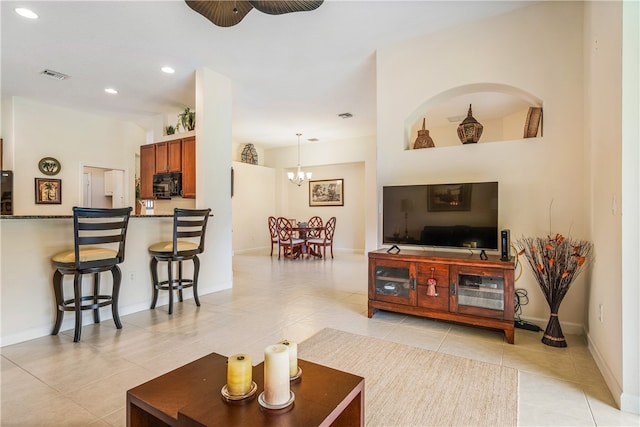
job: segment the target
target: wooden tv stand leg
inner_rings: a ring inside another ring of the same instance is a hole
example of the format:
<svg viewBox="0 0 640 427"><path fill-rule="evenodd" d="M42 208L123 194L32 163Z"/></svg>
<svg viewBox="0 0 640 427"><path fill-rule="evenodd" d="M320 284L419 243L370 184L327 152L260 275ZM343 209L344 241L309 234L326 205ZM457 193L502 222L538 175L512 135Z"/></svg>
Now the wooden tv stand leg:
<svg viewBox="0 0 640 427"><path fill-rule="evenodd" d="M510 344L514 344L514 328L512 327L510 328L508 328L504 329L505 337L506 341Z"/></svg>

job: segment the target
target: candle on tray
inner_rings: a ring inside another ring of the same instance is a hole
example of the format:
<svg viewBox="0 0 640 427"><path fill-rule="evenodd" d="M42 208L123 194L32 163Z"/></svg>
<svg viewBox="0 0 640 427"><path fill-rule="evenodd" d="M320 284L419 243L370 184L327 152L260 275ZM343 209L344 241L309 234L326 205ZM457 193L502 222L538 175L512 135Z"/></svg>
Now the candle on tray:
<svg viewBox="0 0 640 427"><path fill-rule="evenodd" d="M250 355L246 354L237 354L228 358L227 377L227 390L230 395L239 396L247 394L250 390L252 385L252 361Z"/></svg>
<svg viewBox="0 0 640 427"><path fill-rule="evenodd" d="M284 340L278 343L288 346L289 350L289 376L292 377L296 376L298 373L297 343L288 340Z"/></svg>
<svg viewBox="0 0 640 427"><path fill-rule="evenodd" d="M270 405L282 405L287 403L290 398L289 354L289 347L282 344L275 344L266 347L264 357L264 401Z"/></svg>

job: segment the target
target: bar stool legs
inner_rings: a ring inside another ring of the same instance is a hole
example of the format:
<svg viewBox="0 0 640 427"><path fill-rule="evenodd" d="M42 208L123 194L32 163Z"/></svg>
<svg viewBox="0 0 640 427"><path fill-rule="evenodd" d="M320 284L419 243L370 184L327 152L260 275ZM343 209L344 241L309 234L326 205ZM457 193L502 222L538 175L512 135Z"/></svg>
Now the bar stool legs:
<svg viewBox="0 0 640 427"><path fill-rule="evenodd" d="M170 259L166 260L155 257L151 258L150 266L153 283L153 298L150 308L155 309L157 302L160 289L169 291L168 314L172 314L174 298L173 291L178 290L178 301L183 303L183 289L193 287L193 295L196 306L200 307L200 303L198 293L198 278L200 266L200 262L198 256L193 256L193 260L194 270L192 279L187 279L183 278L183 261L175 261L178 265L178 273L176 278L174 278L173 267L173 261ZM159 281L158 274L158 261L167 262L167 280Z"/></svg>
<svg viewBox="0 0 640 427"><path fill-rule="evenodd" d="M113 279L112 295L100 295L100 272L91 273L93 277L93 290L92 295L82 296L82 284L83 274L77 271L72 273L74 277L74 297L64 300L63 283L64 274L58 269L54 272L53 285L56 302L56 320L51 334L56 336L59 332L63 321L65 311L73 311L75 315L74 342L80 342L82 323L82 311L87 310L92 310L94 323L100 323L100 319L99 308L111 304L112 318L117 329L122 329L122 325L119 317L118 306L118 302L121 280L121 271L116 264L110 269ZM82 303L89 301L88 305Z"/></svg>

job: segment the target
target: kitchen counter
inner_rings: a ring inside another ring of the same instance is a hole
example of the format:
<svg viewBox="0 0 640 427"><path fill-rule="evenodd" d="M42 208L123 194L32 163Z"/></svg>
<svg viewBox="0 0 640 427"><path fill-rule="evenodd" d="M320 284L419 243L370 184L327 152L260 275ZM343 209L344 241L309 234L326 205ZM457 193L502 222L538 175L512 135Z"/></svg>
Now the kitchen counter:
<svg viewBox="0 0 640 427"><path fill-rule="evenodd" d="M64 219L73 218L73 215L0 215L0 219ZM155 214L153 215L131 215L131 218L164 218L168 217L172 218L174 214Z"/></svg>
<svg viewBox="0 0 640 427"><path fill-rule="evenodd" d="M0 217L0 250L2 261L0 272L1 331L0 346L8 345L51 334L55 315L55 305L51 280L53 269L51 257L61 251L73 248L73 215L13 215ZM147 248L158 241L171 240L173 227L173 214L131 216L126 239L126 258L120 266L122 273L122 283L119 306L121 316L136 312L148 310L152 299L152 280L149 266L150 258ZM231 287L231 277L221 281L220 272L210 266L215 265L215 251L210 243L214 238L214 233L206 233L207 247L200 257L201 265L209 267L200 269L199 292L202 296L214 291ZM158 314L166 315L167 292L161 292L158 304ZM74 317L72 313L66 313L61 331L73 330ZM109 328L113 329L110 310L102 309L101 318ZM73 279L68 276L65 280L65 295L72 295ZM183 266L185 277L193 273L192 263L188 262ZM84 325L92 323L91 311L82 314ZM111 279L106 273L102 279L104 287L110 287ZM186 290L185 298L192 298L192 290ZM92 281L87 277L87 285Z"/></svg>

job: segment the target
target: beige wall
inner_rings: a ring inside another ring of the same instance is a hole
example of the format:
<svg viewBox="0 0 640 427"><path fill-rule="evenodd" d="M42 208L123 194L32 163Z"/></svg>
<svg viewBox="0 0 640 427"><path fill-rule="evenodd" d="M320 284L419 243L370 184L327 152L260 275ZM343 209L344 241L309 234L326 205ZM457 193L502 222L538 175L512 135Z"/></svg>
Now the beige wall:
<svg viewBox="0 0 640 427"><path fill-rule="evenodd" d="M234 253L241 253L251 250L270 248L270 236L267 224L267 217L275 213L275 170L267 167L242 163L233 161L234 175L234 194L232 200L232 244Z"/></svg>
<svg viewBox="0 0 640 427"><path fill-rule="evenodd" d="M512 238L560 233L584 238L588 237L588 212L585 199L583 113L582 5L578 3L555 3L538 5L468 26L427 36L378 52L378 158L378 178L380 186L391 185L483 181L498 181L500 194L499 209L499 227L510 229ZM421 150L404 150L402 137L405 120L416 108L427 100L450 89L476 83L504 84L515 87L543 100L544 116L544 137L539 138ZM559 313L564 328L569 331L582 331L586 286L583 278L578 278L562 305ZM530 302L523 310L523 316L545 325L548 318L548 306L530 272L525 270L515 287L528 290ZM562 72L551 72L549 64L562 64Z"/></svg>
<svg viewBox="0 0 640 427"><path fill-rule="evenodd" d="M371 136L357 139L325 143L301 144L300 158L302 169L313 173L312 179L324 179L345 178L345 207L308 207L308 183L298 187L288 181L286 173L297 168L297 146L278 149L265 150L265 164L275 169L276 189L276 216L283 216L308 219L312 215L319 215L325 220L332 216L337 216L334 250L365 253L378 248L376 237L376 173L376 157L375 138Z"/></svg>
<svg viewBox="0 0 640 427"><path fill-rule="evenodd" d="M615 398L627 410L638 412L638 301L638 180L628 182L627 199L622 200L622 132L621 117L624 113L621 94L630 92L632 108L628 146L635 157L630 163L630 170L638 169L637 127L638 95L637 86L638 4L629 5L631 29L626 30L629 39L621 42L621 2L545 2L525 9L463 27L427 36L378 51L378 159L378 185L496 180L500 182L500 228L510 228L512 238L560 233L594 241L595 257L592 271L578 277L563 302L559 314L564 331L570 333L587 332L591 349ZM544 136L536 139L411 151L403 148L403 124L416 107L438 94L454 88L477 83L502 84L513 86L542 100L544 112ZM545 326L549 312L546 301L526 265L515 287L528 290L529 304L523 307L523 317ZM630 87L622 87L621 46L627 46L636 62L631 68ZM627 226L630 232L629 257L623 253L622 211L631 212L636 225ZM623 311L624 301L630 296L633 302ZM600 304L604 313L603 320L597 319ZM623 275L633 278L631 283L622 281Z"/></svg>
<svg viewBox="0 0 640 427"><path fill-rule="evenodd" d="M134 188L135 156L138 146L144 143L144 131L134 124L57 106L45 104L17 97L12 100L4 100L3 113L9 116L11 123L3 137L11 157L5 161L6 167L14 171L14 213L18 215L34 215L69 214L73 206L79 205L82 194L81 184L84 165L109 169L120 169L125 171L125 198L132 207L135 196ZM61 162L61 173L51 178L62 179L62 203L58 205L36 205L34 199L34 177L47 177L38 170L38 161L44 157L53 157Z"/></svg>

